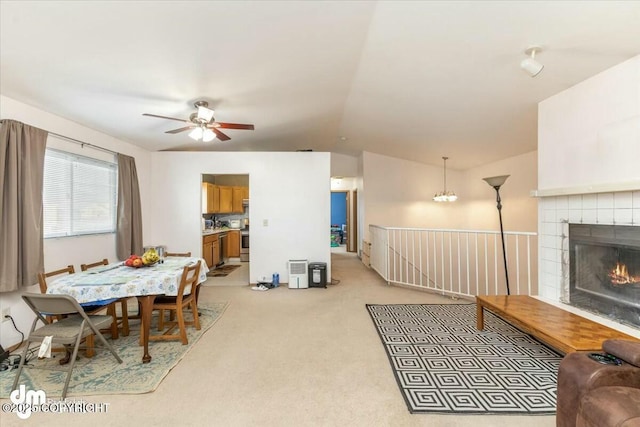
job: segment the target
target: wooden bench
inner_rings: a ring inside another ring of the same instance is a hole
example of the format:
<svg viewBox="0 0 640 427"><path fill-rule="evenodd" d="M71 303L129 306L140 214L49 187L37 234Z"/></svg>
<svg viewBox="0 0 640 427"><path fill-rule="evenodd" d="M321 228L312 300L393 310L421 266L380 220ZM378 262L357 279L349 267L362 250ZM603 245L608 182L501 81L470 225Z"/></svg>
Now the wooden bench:
<svg viewBox="0 0 640 427"><path fill-rule="evenodd" d="M477 296L477 328L481 331L484 327L484 309L487 309L524 332L529 334L564 354L579 351L601 351L602 342L607 339L626 339L639 341L638 339L608 327L541 301L533 297L522 295L513 295L511 296Z"/></svg>

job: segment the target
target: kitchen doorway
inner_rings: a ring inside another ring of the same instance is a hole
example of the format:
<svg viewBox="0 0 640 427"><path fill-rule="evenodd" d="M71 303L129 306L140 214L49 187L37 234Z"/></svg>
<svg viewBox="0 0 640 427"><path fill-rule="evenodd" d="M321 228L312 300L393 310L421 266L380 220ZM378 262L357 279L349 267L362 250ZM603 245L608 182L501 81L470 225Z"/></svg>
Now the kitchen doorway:
<svg viewBox="0 0 640 427"><path fill-rule="evenodd" d="M207 284L211 286L247 286L250 281L250 236L249 232L250 222L250 199L249 174L211 174L202 174L202 228L203 242L202 253L209 269Z"/></svg>

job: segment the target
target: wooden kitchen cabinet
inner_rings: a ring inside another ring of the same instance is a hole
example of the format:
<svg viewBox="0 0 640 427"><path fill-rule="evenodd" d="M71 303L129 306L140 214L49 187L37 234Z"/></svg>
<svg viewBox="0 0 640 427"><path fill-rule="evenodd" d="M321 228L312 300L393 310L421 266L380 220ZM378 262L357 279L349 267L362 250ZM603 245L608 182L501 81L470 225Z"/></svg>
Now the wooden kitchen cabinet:
<svg viewBox="0 0 640 427"><path fill-rule="evenodd" d="M210 183L208 190L208 196L210 213L218 213L220 209L220 195L219 186Z"/></svg>
<svg viewBox="0 0 640 427"><path fill-rule="evenodd" d="M234 213L242 213L243 211L243 207L242 200L244 196L244 192L243 187L232 187L232 208Z"/></svg>
<svg viewBox="0 0 640 427"><path fill-rule="evenodd" d="M218 213L220 209L220 197L219 186L209 183L202 183L202 213L207 214L214 213Z"/></svg>
<svg viewBox="0 0 640 427"><path fill-rule="evenodd" d="M208 235L203 237L203 248L202 252L208 268L210 268L215 265L214 262L214 240L217 244L218 239L218 235Z"/></svg>
<svg viewBox="0 0 640 427"><path fill-rule="evenodd" d="M220 259L220 254L219 241L216 234L216 238L213 242L212 249L213 254L212 257L213 266L215 266L219 264L221 260Z"/></svg>
<svg viewBox="0 0 640 427"><path fill-rule="evenodd" d="M240 257L240 230L229 230L227 234L227 240L226 253L227 257Z"/></svg>
<svg viewBox="0 0 640 427"><path fill-rule="evenodd" d="M249 187L241 187L242 189L242 198L248 200L249 198Z"/></svg>
<svg viewBox="0 0 640 427"><path fill-rule="evenodd" d="M232 187L226 186L218 186L219 190L219 208L218 213L231 213L233 210L233 192Z"/></svg>

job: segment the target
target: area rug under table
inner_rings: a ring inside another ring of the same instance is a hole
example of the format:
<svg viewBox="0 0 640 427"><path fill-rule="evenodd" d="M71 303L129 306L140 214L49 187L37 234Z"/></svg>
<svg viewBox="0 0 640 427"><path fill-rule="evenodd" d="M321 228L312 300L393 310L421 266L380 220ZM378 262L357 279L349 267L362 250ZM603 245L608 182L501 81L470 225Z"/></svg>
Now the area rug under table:
<svg viewBox="0 0 640 427"><path fill-rule="evenodd" d="M555 413L558 367L562 357L556 352L489 312L485 312L485 329L481 331L476 330L476 304L444 304L440 305L411 304L407 305L366 305L385 348L402 394L411 413L500 414L516 414L543 415Z"/></svg>
<svg viewBox="0 0 640 427"><path fill-rule="evenodd" d="M115 340L107 338L123 361L120 365L110 352L100 345L96 346L96 355L90 359L81 354L75 365L70 383L67 396L81 396L115 394L138 394L150 392L156 389L163 379L198 341L202 336L223 315L228 303L207 303L199 307L201 330L197 331L191 326L187 326L188 344L183 346L180 341L155 341L149 343L149 351L152 357L151 363L142 364L143 348L138 345L140 328L139 321L130 321L131 333L126 337L121 336ZM18 384L24 384L28 390L44 390L48 397L60 397L66 376L66 372L24 368ZM8 398L17 370L0 371L0 398ZM35 355L29 363L50 363L56 365L64 353L58 352L51 353L56 357L46 361L37 360L37 344ZM157 324L154 317L153 327ZM153 328L152 333L159 333Z"/></svg>

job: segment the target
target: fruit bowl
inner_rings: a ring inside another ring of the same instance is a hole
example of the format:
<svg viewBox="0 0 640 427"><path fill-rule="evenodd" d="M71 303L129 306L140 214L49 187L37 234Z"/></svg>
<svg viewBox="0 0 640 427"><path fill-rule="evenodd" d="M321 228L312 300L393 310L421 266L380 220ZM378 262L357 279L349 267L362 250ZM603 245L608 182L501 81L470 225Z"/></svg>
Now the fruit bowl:
<svg viewBox="0 0 640 427"><path fill-rule="evenodd" d="M128 267L137 268L150 267L158 263L160 259L152 259L154 258L148 259L142 255L142 257L137 255L132 255L126 260L125 260L123 264ZM154 262L149 262L152 261Z"/></svg>

